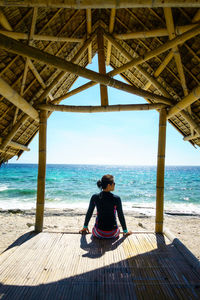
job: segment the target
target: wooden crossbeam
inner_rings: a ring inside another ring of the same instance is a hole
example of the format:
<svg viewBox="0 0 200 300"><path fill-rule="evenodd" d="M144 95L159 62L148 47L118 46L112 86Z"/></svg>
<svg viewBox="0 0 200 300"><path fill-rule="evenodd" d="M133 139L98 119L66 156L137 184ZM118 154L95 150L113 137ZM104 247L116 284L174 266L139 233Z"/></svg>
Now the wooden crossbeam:
<svg viewBox="0 0 200 300"><path fill-rule="evenodd" d="M8 146L18 149L25 151L30 151L30 149L26 146L16 142L10 141L8 144ZM0 136L0 145L4 139L4 138Z"/></svg>
<svg viewBox="0 0 200 300"><path fill-rule="evenodd" d="M111 9L110 17L109 28L109 33L113 34L112 33L114 28L115 18L116 13L116 9ZM108 40L107 45L107 50L106 61L106 65L109 65L110 63L111 52L111 48L112 46L110 42Z"/></svg>
<svg viewBox="0 0 200 300"><path fill-rule="evenodd" d="M105 58L104 49L104 43L103 32L102 30L98 30L97 33L97 38L98 50L97 48L98 56L98 61L99 73L102 74L106 74ZM103 106L107 106L108 104L108 97L107 86L100 84L100 88L101 104Z"/></svg>
<svg viewBox="0 0 200 300"><path fill-rule="evenodd" d="M13 1L9 0L5 1L6 0L0 0L0 6L6 6L6 7L10 6L23 7L35 7L58 8L82 9L93 8L117 8L115 9L124 8L137 8L141 7L145 8L168 7L200 7L200 2L196 0L156 0L152 2L152 0L122 0L118 1L114 0L109 0L102 2L102 0L84 0L80 1L74 0L68 1L56 0L58 1L52 0L29 0Z"/></svg>
<svg viewBox="0 0 200 300"><path fill-rule="evenodd" d="M192 20L193 23L198 22L200 21L200 9L198 9L195 15Z"/></svg>
<svg viewBox="0 0 200 300"><path fill-rule="evenodd" d="M87 25L87 33L88 37L89 37L92 31L92 16L91 9L87 9L86 11ZM92 61L92 42L88 47L88 63L90 64Z"/></svg>
<svg viewBox="0 0 200 300"><path fill-rule="evenodd" d="M0 94L2 95L8 100L20 109L25 113L35 120L39 120L39 116L37 110L36 110L22 97L11 87L1 78L0 79Z"/></svg>
<svg viewBox="0 0 200 300"><path fill-rule="evenodd" d="M197 87L193 89L191 93L190 93L175 105L171 108L169 110L167 116L168 119L175 115L175 114L179 113L179 112L187 107L200 98L200 86L197 86Z"/></svg>
<svg viewBox="0 0 200 300"><path fill-rule="evenodd" d="M194 120L186 111L182 110L180 113L182 117L186 120L193 129L200 134L200 127ZM112 43L121 54L122 55L127 59L130 60L132 59L131 55L119 44L118 44L116 40L109 35L110 40ZM163 95L167 97L169 96L168 94L162 87L158 81L150 75L148 75L149 77L149 82L151 82L157 89L161 91ZM173 105L174 101L168 100L166 101L168 102L162 102L169 105ZM108 73L111 76L116 73L114 73L115 70L112 71ZM140 71L143 71L137 66L135 67ZM147 76L146 72L145 74L144 72L144 76ZM105 38L107 35L108 34L105 34ZM118 69L119 71L119 68Z"/></svg>
<svg viewBox="0 0 200 300"><path fill-rule="evenodd" d="M161 103L156 103L158 104L138 104L118 105L98 106L77 106L61 105L43 104L38 106L38 108L42 110L53 111L68 112L89 113L108 112L130 111L141 111L146 110L161 109L167 106Z"/></svg>
<svg viewBox="0 0 200 300"><path fill-rule="evenodd" d="M121 40L134 39L138 39L142 38L142 39L155 37L168 36L168 32L167 28L162 28L158 29L141 31L138 31L121 34L113 34L113 36L117 39ZM196 24L188 24L190 25L179 26L175 27L175 29L174 31L176 35L180 35L196 26Z"/></svg>
<svg viewBox="0 0 200 300"><path fill-rule="evenodd" d="M75 89L74 89L71 91L62 96L57 98L52 101L51 100L51 104L57 104L61 102L61 101L70 97L93 86L95 86L97 83L93 81L91 81L87 83Z"/></svg>
<svg viewBox="0 0 200 300"><path fill-rule="evenodd" d="M46 41L61 42L76 43L80 43L84 41L85 40L81 38L65 37L53 36L47 35L35 34L32 36L32 40L41 41ZM29 34L25 33L16 32L12 32L4 30L0 30L0 33L15 39L28 40L29 38Z"/></svg>
<svg viewBox="0 0 200 300"><path fill-rule="evenodd" d="M177 45L171 49L174 51L174 56L178 72L185 97L188 93L188 89L187 88L185 76L181 59L180 53ZM166 21L167 28L170 40L174 39L176 35L175 32L174 22L173 19L172 12L171 8L164 8L164 12Z"/></svg>
<svg viewBox="0 0 200 300"><path fill-rule="evenodd" d="M4 28L9 31L12 31L12 28L10 24L4 14L1 8L0 11L0 23L2 26Z"/></svg>
<svg viewBox="0 0 200 300"><path fill-rule="evenodd" d="M200 136L197 132L197 134L194 134L186 136L182 139L185 141L189 141L200 137Z"/></svg>
<svg viewBox="0 0 200 300"><path fill-rule="evenodd" d="M117 69L115 69L116 74L122 73L122 72L126 71L126 70L136 66L137 65L154 57L176 46L197 35L200 33L200 26L198 25L192 29L182 34L171 40L166 42L166 43L151 51L150 51L143 55L143 57L136 58L120 67Z"/></svg>
<svg viewBox="0 0 200 300"><path fill-rule="evenodd" d="M15 124L12 129L6 137L4 137L4 139L0 147L1 150L4 150L11 141L15 135L21 127L24 123L25 124L29 117L29 116L25 114L25 115L22 116Z"/></svg>
<svg viewBox="0 0 200 300"><path fill-rule="evenodd" d="M61 58L52 55L35 48L22 44L18 41L12 39L1 34L0 35L0 47L13 53L19 54L32 59L54 67L59 69L97 82L101 84L113 87L124 91L133 94L147 98L151 99L157 102L160 102L168 100L166 97L160 96L153 93L150 93L124 83L109 77L109 76L98 73L84 68L67 61Z"/></svg>

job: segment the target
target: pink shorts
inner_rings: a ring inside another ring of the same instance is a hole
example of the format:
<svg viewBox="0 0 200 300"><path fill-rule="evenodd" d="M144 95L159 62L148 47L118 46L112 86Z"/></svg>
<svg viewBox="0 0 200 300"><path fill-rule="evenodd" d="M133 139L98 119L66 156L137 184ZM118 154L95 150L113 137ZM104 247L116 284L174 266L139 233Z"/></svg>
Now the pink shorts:
<svg viewBox="0 0 200 300"><path fill-rule="evenodd" d="M103 238L107 239L111 238L115 238L119 237L120 231L120 230L121 229L117 228L111 231L105 231L101 230L94 226L92 230L92 235L97 238Z"/></svg>

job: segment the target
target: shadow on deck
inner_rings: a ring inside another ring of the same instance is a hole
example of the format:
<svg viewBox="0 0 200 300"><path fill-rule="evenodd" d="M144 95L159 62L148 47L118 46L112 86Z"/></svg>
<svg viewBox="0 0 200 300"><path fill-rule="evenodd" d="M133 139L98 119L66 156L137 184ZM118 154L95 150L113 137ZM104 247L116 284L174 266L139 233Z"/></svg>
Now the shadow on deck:
<svg viewBox="0 0 200 300"><path fill-rule="evenodd" d="M117 240L103 240L91 239L91 235L81 236L77 234L55 233L44 233L36 234L31 232L27 235L23 236L7 249L0 257L0 299L73 299L158 299L200 299L200 274L198 268L194 268L194 256L191 261L188 249L179 249L175 242L171 242L166 236L153 233L136 233L126 238L122 237Z"/></svg>

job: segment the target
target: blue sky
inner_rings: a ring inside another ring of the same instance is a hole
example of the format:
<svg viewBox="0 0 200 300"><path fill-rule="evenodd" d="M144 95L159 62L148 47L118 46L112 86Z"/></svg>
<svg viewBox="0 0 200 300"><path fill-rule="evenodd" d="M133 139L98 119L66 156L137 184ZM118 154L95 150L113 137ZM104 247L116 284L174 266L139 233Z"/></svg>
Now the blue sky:
<svg viewBox="0 0 200 300"><path fill-rule="evenodd" d="M139 165L156 165L157 161L158 128L159 122L159 115L157 111L134 111L132 112L119 112L82 114L74 113L54 112L48 120L47 133L47 163L64 164L94 164ZM166 165L200 165L200 148L195 149L189 142L184 142L181 134L168 123L167 128L166 153ZM75 105L100 105L100 94L99 85L96 86L62 101L62 104ZM113 88L108 88L109 105L126 104L147 103L144 99L118 90ZM17 162L15 157L9 162L16 163L38 163L38 134L28 147L32 150L23 154ZM97 57L93 57L93 63L87 67L98 72ZM89 81L80 77L75 83L72 88L73 89ZM120 76L115 76L116 79L123 81ZM112 70L108 67L107 71Z"/></svg>

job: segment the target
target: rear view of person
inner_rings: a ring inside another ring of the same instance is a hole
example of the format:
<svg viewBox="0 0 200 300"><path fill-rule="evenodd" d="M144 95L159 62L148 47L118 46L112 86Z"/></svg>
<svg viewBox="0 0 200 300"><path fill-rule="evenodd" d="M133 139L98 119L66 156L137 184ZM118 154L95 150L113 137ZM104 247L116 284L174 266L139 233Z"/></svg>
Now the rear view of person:
<svg viewBox="0 0 200 300"><path fill-rule="evenodd" d="M95 207L96 207L97 211L97 215L95 224L92 230L92 235L97 238L115 238L119 237L120 231L119 226L118 228L116 217L116 213L117 213L121 225L123 229L123 235L130 235L131 233L130 231L128 232L123 212L122 207L121 199L116 195L110 192L114 191L115 186L114 177L108 174L102 177L102 179L97 182L97 186L102 190L99 194L94 194L91 198L88 210L85 219L84 226L80 232L81 233L89 233L88 226L89 222L91 218Z"/></svg>

